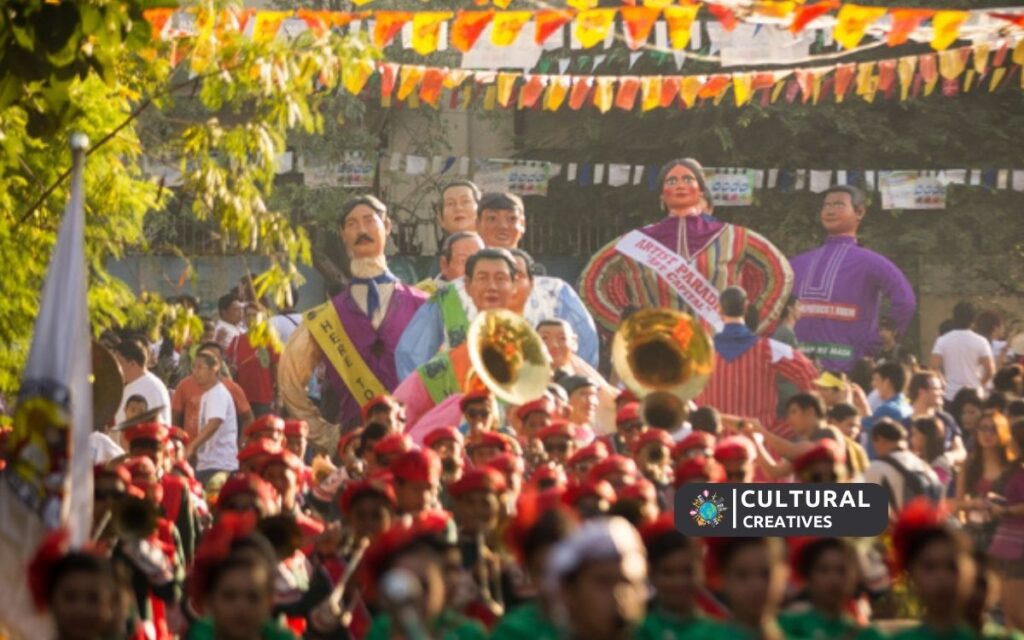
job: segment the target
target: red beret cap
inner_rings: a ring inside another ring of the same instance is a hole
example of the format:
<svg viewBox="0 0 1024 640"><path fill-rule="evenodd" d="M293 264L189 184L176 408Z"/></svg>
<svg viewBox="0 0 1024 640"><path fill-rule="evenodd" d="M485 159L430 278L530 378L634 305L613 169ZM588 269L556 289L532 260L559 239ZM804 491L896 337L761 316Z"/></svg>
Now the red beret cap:
<svg viewBox="0 0 1024 640"><path fill-rule="evenodd" d="M243 433L246 438L251 438L261 433L268 432L275 432L283 434L285 426L284 420L277 416L272 414L268 414L258 418L252 422L245 428Z"/></svg>
<svg viewBox="0 0 1024 640"><path fill-rule="evenodd" d="M516 411L516 416L521 420L525 420L530 413L539 412L549 415L551 414L551 409L550 404L547 398L543 397L524 404L519 407Z"/></svg>
<svg viewBox="0 0 1024 640"><path fill-rule="evenodd" d="M385 499L393 509L397 509L397 501L392 484L386 477L377 477L348 483L340 496L339 503L340 509L343 515L349 515L353 502L366 494L375 494Z"/></svg>
<svg viewBox="0 0 1024 640"><path fill-rule="evenodd" d="M720 462L733 461L748 461L753 460L756 456L756 452L753 444L750 440L743 436L732 436L719 441L714 450L714 456L716 460Z"/></svg>
<svg viewBox="0 0 1024 640"><path fill-rule="evenodd" d="M826 438L817 442L815 446L798 456L793 462L793 469L798 474L808 467L819 462L828 462L834 464L845 464L845 454L836 441Z"/></svg>
<svg viewBox="0 0 1024 640"><path fill-rule="evenodd" d="M437 443L449 440L462 444L465 438L457 428L449 426L442 426L431 431L424 437L423 442L425 446L431 448Z"/></svg>
<svg viewBox="0 0 1024 640"><path fill-rule="evenodd" d="M123 434L125 439L129 444L138 439L153 440L159 442L163 442L167 439L169 432L168 427L159 423L152 422L134 425L123 430Z"/></svg>
<svg viewBox="0 0 1024 640"><path fill-rule="evenodd" d="M506 485L504 477L499 471L490 467L480 467L469 470L457 481L448 486L448 493L455 498L459 498L473 492L484 491L495 493L501 493L505 491Z"/></svg>
<svg viewBox="0 0 1024 640"><path fill-rule="evenodd" d="M374 454L378 456L384 456L395 455L407 452L412 448L412 441L407 435L392 433L379 440L373 447Z"/></svg>
<svg viewBox="0 0 1024 640"><path fill-rule="evenodd" d="M290 420L285 420L284 427L285 437L308 437L309 429L308 423L304 420L300 420L288 419Z"/></svg>
<svg viewBox="0 0 1024 640"><path fill-rule="evenodd" d="M652 444L661 444L671 450L675 443L670 434L665 430L658 428L651 428L641 434L634 443L633 448L633 455L636 456L643 447Z"/></svg>
<svg viewBox="0 0 1024 640"><path fill-rule="evenodd" d="M412 449L403 453L391 461L390 470L395 478L408 482L426 483L433 486L439 484L441 472L441 461L435 452L429 449Z"/></svg>
<svg viewBox="0 0 1024 640"><path fill-rule="evenodd" d="M638 472L635 461L631 458L615 454L610 456L593 467L590 472L589 479L594 480L605 479L607 475L617 472L635 476Z"/></svg>
<svg viewBox="0 0 1024 640"><path fill-rule="evenodd" d="M543 441L549 438L556 437L565 437L570 439L574 436L571 424L565 420L556 420L551 422L548 426L538 431L536 436L539 440Z"/></svg>
<svg viewBox="0 0 1024 640"><path fill-rule="evenodd" d="M622 406L618 411L616 417L616 425L618 425L634 421L641 419L639 402L629 402Z"/></svg>
<svg viewBox="0 0 1024 640"><path fill-rule="evenodd" d="M589 459L597 459L598 461L606 459L609 455L607 445L602 441L598 440L593 442L589 445L580 449L569 458L566 465L572 466Z"/></svg>

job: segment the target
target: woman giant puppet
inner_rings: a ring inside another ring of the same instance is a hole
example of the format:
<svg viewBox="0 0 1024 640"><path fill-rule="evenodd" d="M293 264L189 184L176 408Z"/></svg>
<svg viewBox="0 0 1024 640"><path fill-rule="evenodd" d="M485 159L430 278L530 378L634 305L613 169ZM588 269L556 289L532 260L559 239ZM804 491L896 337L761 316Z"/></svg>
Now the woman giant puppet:
<svg viewBox="0 0 1024 640"><path fill-rule="evenodd" d="M658 178L662 206L668 217L612 242L598 252L583 271L580 283L580 295L594 317L605 330L614 332L626 307L666 307L692 311L707 322L711 316L717 317L717 293L732 285L742 286L758 313L758 333L770 335L792 288L793 274L786 259L773 244L754 231L710 217L711 197L701 165L694 159L676 159L665 165ZM710 315L686 301L687 297L693 301ZM664 247L659 247L645 239L652 239ZM636 256L638 252L645 254L646 258Z"/></svg>

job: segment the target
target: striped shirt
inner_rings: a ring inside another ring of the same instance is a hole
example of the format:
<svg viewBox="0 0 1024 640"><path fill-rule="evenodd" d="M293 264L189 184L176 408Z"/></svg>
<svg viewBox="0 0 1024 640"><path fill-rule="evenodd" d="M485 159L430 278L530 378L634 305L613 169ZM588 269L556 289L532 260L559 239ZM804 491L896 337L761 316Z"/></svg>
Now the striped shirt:
<svg viewBox="0 0 1024 640"><path fill-rule="evenodd" d="M793 433L787 425L776 416L778 397L776 383L776 374L789 381L803 391L811 391L817 373L812 363L798 351L782 343L766 338L758 338L746 352L730 361L716 352L714 371L705 389L695 400L698 405L714 407L723 414L746 418L756 418L763 425L782 437L793 437Z"/></svg>

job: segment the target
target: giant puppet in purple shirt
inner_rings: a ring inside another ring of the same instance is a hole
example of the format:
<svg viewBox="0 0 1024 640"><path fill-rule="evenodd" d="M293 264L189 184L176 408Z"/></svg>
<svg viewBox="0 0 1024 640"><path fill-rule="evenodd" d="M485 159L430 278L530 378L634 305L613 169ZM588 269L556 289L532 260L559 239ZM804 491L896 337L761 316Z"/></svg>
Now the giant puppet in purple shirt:
<svg viewBox="0 0 1024 640"><path fill-rule="evenodd" d="M867 209L864 193L854 187L836 187L826 192L821 215L822 224L829 236L823 245L789 260L796 280L792 295L798 298L800 318L794 328L803 353L814 358L825 369L849 371L859 359L875 354L879 346L879 315L884 297L889 301L889 316L898 335L905 331L916 310L916 299L910 283L896 265L883 256L858 245L856 233Z"/></svg>

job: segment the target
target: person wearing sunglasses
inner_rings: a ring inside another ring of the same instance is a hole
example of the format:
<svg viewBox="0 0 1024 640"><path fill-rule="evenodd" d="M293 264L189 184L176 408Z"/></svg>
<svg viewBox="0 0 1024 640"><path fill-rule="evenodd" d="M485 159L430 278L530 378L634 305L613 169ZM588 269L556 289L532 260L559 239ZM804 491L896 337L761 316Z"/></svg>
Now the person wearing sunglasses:
<svg viewBox="0 0 1024 640"><path fill-rule="evenodd" d="M623 455L630 455L637 440L647 429L640 414L640 404L636 402L630 402L621 406L616 417L616 432L603 437L602 439L612 453Z"/></svg>
<svg viewBox="0 0 1024 640"><path fill-rule="evenodd" d="M548 460L564 466L577 450L571 423L563 420L558 420L536 434L543 445Z"/></svg>

